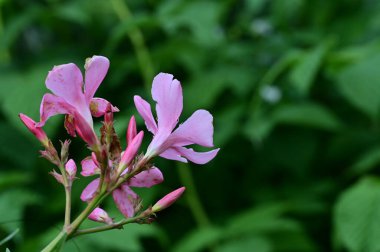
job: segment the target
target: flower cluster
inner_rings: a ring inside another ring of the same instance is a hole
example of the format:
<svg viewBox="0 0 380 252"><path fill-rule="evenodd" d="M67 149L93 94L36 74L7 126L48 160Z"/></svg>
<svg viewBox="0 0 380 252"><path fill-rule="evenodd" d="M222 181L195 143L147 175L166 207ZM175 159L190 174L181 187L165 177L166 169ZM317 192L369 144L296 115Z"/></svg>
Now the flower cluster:
<svg viewBox="0 0 380 252"><path fill-rule="evenodd" d="M156 104L156 121L153 115L150 104L139 96L134 96L134 102L138 112L143 119L148 130L154 135L145 153L139 150L144 136L144 131L138 132L135 117L131 117L126 132L126 147L122 148L114 127L114 113L120 110L105 99L94 97L95 93L105 77L109 67L109 60L102 56L94 56L86 61L84 79L77 65L72 63L56 66L50 71L46 79L46 87L53 93L48 93L43 96L40 108L40 119L37 123L24 114L20 114L21 120L42 144L45 150L41 151L41 155L57 166L59 171L53 170L51 173L56 180L65 186L66 196L71 197L70 190L76 177L77 167L74 160L68 158L70 141L63 141L60 155L42 128L49 118L58 114L65 114L64 125L68 133L74 137L78 135L89 147L91 154L81 162L81 175L97 177L82 191L81 200L87 202L87 206L75 220L71 222L70 211L70 202L66 204L65 233L67 238L87 232L79 229L80 224L87 218L94 221L105 223L110 228L119 228L132 220L138 223L149 223L155 218L155 213L168 207L184 192L184 187L177 189L160 200L152 207L142 210L142 202L139 197L131 188L136 187L144 187L148 188L163 182L163 175L159 169L152 164L153 157L159 156L168 159L184 162L190 161L199 164L205 164L215 157L220 149L216 149L206 152L195 152L189 145L198 145L206 147L213 147L213 117L207 110L197 110L183 123L176 128L183 108L183 99L181 83L170 74L160 73L154 78L152 88L152 97ZM116 205L125 218L120 222L115 222L100 205L105 198L112 195ZM103 123L98 137L94 129L93 117L103 117Z"/></svg>

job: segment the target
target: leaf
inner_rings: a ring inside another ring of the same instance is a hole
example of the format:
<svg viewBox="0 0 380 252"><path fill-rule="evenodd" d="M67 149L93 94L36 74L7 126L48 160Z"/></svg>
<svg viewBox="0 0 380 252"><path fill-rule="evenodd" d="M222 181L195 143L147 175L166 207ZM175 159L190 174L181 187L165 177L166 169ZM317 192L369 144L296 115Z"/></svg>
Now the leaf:
<svg viewBox="0 0 380 252"><path fill-rule="evenodd" d="M205 228L197 229L191 232L175 245L173 252L179 252L184 251L188 252L197 251L201 251L221 239L223 233L221 229L214 227L209 227Z"/></svg>
<svg viewBox="0 0 380 252"><path fill-rule="evenodd" d="M322 43L308 52L305 52L301 57L300 55L298 61L290 73L289 77L291 82L294 86L303 96L308 94L313 83L317 73L321 65L324 56L325 56L328 49L331 43L326 41Z"/></svg>
<svg viewBox="0 0 380 252"><path fill-rule="evenodd" d="M364 113L373 118L378 116L380 101L380 90L379 86L380 82L380 71L378 71L378 67L380 64L380 54L378 53L345 68L337 75L337 84L341 92L351 104Z"/></svg>
<svg viewBox="0 0 380 252"><path fill-rule="evenodd" d="M380 220L380 182L379 178L371 177L367 177L362 179L343 193L339 198L334 209L334 221L336 236L339 243L352 252L359 251L374 252L380 250L380 244L378 238L380 235L380 226L377 220Z"/></svg>
<svg viewBox="0 0 380 252"><path fill-rule="evenodd" d="M272 120L276 123L296 125L298 126L309 127L326 130L337 130L341 125L338 119L328 110L322 106L318 104L314 103L309 103L297 104L293 103L279 106L271 115Z"/></svg>
<svg viewBox="0 0 380 252"><path fill-rule="evenodd" d="M374 148L371 148L373 149L367 151L362 155L359 158L350 168L349 172L356 175L365 173L376 167L380 162L380 147L378 146Z"/></svg>
<svg viewBox="0 0 380 252"><path fill-rule="evenodd" d="M216 250L216 252L227 252L246 251L265 252L269 252L274 251L271 243L267 238L258 236L248 236L238 239L233 239L218 246Z"/></svg>

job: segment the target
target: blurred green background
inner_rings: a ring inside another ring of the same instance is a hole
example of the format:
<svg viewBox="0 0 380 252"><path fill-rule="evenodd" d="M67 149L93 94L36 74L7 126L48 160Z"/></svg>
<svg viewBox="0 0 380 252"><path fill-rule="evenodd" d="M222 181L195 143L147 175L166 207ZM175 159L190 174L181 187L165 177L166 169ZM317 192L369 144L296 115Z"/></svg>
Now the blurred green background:
<svg viewBox="0 0 380 252"><path fill-rule="evenodd" d="M59 232L63 221L64 195L62 188L48 173L54 167L39 157L40 146L19 120L18 113L23 112L38 121L40 100L47 91L44 84L47 73L55 65L72 62L83 68L85 58L102 54L110 59L111 65L107 76L96 95L105 98L121 109L115 116L119 136L124 136L128 119L133 114L137 116L140 130L144 126L133 105L133 95L138 94L151 101L149 93L152 77L159 72L170 72L183 83L185 104L181 122L198 108L205 108L214 115L215 145L221 149L217 157L207 165L184 165L158 158L154 161L163 171L166 182L151 189L138 190L147 207L163 195L182 185L189 187L186 194L177 204L159 214L157 222L151 225L127 225L124 229L81 237L68 243L65 251L201 251L224 252L236 251L277 252L341 251L380 252L380 2L375 0L221 0L217 1L153 0L138 1L108 0L0 0L0 241L16 230L15 235L0 247L3 252L7 246L11 251L37 251ZM46 129L56 145L68 137L63 127L63 116L50 119ZM73 185L73 212L77 215L84 206L78 196L91 178L82 178ZM80 139L73 139L71 155L78 163L89 153ZM120 218L111 200L104 206L115 218ZM146 133L145 146L152 137Z"/></svg>

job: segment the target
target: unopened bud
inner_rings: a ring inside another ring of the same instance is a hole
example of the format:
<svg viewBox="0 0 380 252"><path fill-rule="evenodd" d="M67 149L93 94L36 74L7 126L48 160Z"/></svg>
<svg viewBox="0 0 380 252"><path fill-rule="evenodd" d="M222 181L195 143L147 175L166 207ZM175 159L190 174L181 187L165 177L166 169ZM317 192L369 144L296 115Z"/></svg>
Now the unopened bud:
<svg viewBox="0 0 380 252"><path fill-rule="evenodd" d="M104 123L108 125L113 124L113 119L114 121L113 115L113 111L111 103L108 103L107 106L106 111L104 115Z"/></svg>
<svg viewBox="0 0 380 252"><path fill-rule="evenodd" d="M113 222L112 218L110 218L107 212L102 209L98 207L94 209L88 217L90 220L94 221L108 224L112 224Z"/></svg>
<svg viewBox="0 0 380 252"><path fill-rule="evenodd" d="M75 179L76 171L77 173L77 168L75 162L74 163L73 159L71 159L66 163L65 168L66 172L68 176L68 178L71 182L72 181Z"/></svg>
<svg viewBox="0 0 380 252"><path fill-rule="evenodd" d="M63 178L61 174L58 173L54 170L51 172L50 173L59 183L64 184Z"/></svg>
<svg viewBox="0 0 380 252"><path fill-rule="evenodd" d="M92 160L97 167L100 167L99 163L97 159L96 154L95 152L92 152L91 155Z"/></svg>
<svg viewBox="0 0 380 252"><path fill-rule="evenodd" d="M144 136L144 132L142 131L140 131L131 142L132 143L128 144L127 148L124 152L121 158L119 165L119 172L122 172L130 163L134 158L135 157L142 142L143 136Z"/></svg>
<svg viewBox="0 0 380 252"><path fill-rule="evenodd" d="M173 204L183 193L185 191L185 187L182 187L168 194L158 201L152 208L152 212L156 212L161 211L167 208Z"/></svg>
<svg viewBox="0 0 380 252"><path fill-rule="evenodd" d="M36 126L36 122L34 120L27 116L21 113L20 112L19 116L22 121L27 128L28 128L30 132L32 132L41 143L46 147L48 147L49 143L49 140L46 134L42 128Z"/></svg>
<svg viewBox="0 0 380 252"><path fill-rule="evenodd" d="M66 163L68 158L69 152L69 146L71 142L70 140L66 140L63 142L61 142L61 161L65 163Z"/></svg>
<svg viewBox="0 0 380 252"><path fill-rule="evenodd" d="M129 122L126 136L126 141L128 145L130 144L135 137L137 133L137 130L135 118L136 117L132 116Z"/></svg>

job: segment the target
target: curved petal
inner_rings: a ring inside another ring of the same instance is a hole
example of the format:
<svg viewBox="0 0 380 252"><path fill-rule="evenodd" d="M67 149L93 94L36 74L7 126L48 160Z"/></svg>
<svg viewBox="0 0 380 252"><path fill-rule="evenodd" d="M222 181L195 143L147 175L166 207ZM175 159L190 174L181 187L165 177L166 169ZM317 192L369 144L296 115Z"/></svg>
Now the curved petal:
<svg viewBox="0 0 380 252"><path fill-rule="evenodd" d="M153 117L151 109L150 104L143 99L139 96L135 95L134 97L134 101L136 108L138 112L144 120L147 128L151 133L156 134L157 130L157 125Z"/></svg>
<svg viewBox="0 0 380 252"><path fill-rule="evenodd" d="M178 122L179 117L182 111L183 105L183 100L182 89L181 85L179 81L175 79L173 81L173 75L164 73L160 73L153 79L152 90L152 94L153 100L157 101L156 107L158 124L158 128L163 131L172 131Z"/></svg>
<svg viewBox="0 0 380 252"><path fill-rule="evenodd" d="M48 89L49 89L56 95L63 98L67 102L72 105L75 106L84 102L84 95L82 91L82 87L83 79L82 75L78 67L72 63L56 66L50 71L47 77L45 82Z"/></svg>
<svg viewBox="0 0 380 252"><path fill-rule="evenodd" d="M150 169L142 172L138 174L129 180L128 185L134 187L148 187L146 188L152 187L152 186L163 182L164 179L162 174L160 170L156 167L153 167Z"/></svg>
<svg viewBox="0 0 380 252"><path fill-rule="evenodd" d="M122 185L121 187L114 190L113 193L113 197L117 207L124 216L128 218L133 217L135 212L135 209L139 203L139 199L138 195L131 190L127 185Z"/></svg>
<svg viewBox="0 0 380 252"><path fill-rule="evenodd" d="M83 191L80 197L82 201L88 202L89 201L93 199L91 198L94 198L96 192L99 184L100 179L99 178L94 180L89 184L87 186Z"/></svg>
<svg viewBox="0 0 380 252"><path fill-rule="evenodd" d="M180 161L186 163L188 162L187 159L181 156L181 152L180 154L176 149L172 148L170 148L160 154L159 156L167 159L172 160Z"/></svg>
<svg viewBox="0 0 380 252"><path fill-rule="evenodd" d="M109 103L107 100L100 98L92 98L90 102L90 108L92 116L97 117L103 116L106 113L107 107ZM111 104L112 112L119 112L119 109Z"/></svg>
<svg viewBox="0 0 380 252"><path fill-rule="evenodd" d="M81 175L86 177L87 176L95 175L96 174L100 174L100 170L94 162L91 156L89 156L81 161L82 171L81 170Z"/></svg>
<svg viewBox="0 0 380 252"><path fill-rule="evenodd" d="M93 57L86 60L85 69L86 69L85 78L85 86L84 88L85 92L84 92L87 103L88 104L89 104L99 86L103 80L106 75L109 68L110 63L108 59L106 57L100 56L93 56Z"/></svg>
<svg viewBox="0 0 380 252"><path fill-rule="evenodd" d="M92 123L92 119L91 122L91 124L87 121L85 119L81 114L76 111L75 110L74 115L76 131L78 134L90 147L97 143L97 137L94 131Z"/></svg>
<svg viewBox="0 0 380 252"><path fill-rule="evenodd" d="M213 159L217 154L220 149L219 148L208 152L197 152L195 151L191 148L179 147L175 147L175 148L181 155L182 156L196 164L203 164L207 163Z"/></svg>
<svg viewBox="0 0 380 252"><path fill-rule="evenodd" d="M40 127L44 125L47 120L51 117L57 114L72 114L75 109L62 98L54 95L52 94L45 94L41 102L40 109L40 122L35 125L39 127Z"/></svg>
<svg viewBox="0 0 380 252"><path fill-rule="evenodd" d="M168 140L175 146L185 146L191 144L196 144L207 147L213 147L213 117L208 111L204 110L197 110L182 124L172 133Z"/></svg>

